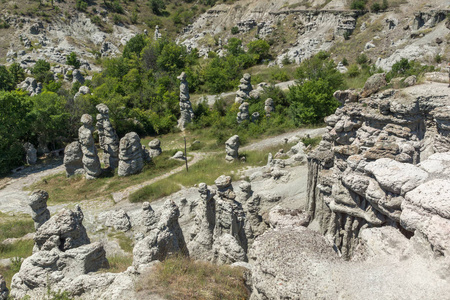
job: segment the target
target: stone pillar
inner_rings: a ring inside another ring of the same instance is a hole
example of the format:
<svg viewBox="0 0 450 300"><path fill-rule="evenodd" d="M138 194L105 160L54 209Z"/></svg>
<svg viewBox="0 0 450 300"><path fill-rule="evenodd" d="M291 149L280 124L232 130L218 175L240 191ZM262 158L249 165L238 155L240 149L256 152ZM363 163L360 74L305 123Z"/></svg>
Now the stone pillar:
<svg viewBox="0 0 450 300"><path fill-rule="evenodd" d="M92 134L93 130L92 124L93 120L91 115L85 114L81 117L81 121L83 124L79 129L78 135L81 148L83 155L82 161L86 175L86 179L94 179L98 177L101 173L101 167L96 148L94 139Z"/></svg>

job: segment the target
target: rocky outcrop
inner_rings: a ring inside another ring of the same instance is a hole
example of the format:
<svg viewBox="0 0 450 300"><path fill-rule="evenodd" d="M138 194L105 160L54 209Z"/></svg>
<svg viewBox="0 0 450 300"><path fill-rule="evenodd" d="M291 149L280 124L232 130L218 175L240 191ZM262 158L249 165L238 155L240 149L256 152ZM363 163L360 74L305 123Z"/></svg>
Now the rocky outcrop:
<svg viewBox="0 0 450 300"><path fill-rule="evenodd" d="M235 135L231 137L225 142L225 147L226 155L225 160L228 162L233 162L234 160L239 158L239 154L238 152L240 144L239 136L237 135Z"/></svg>
<svg viewBox="0 0 450 300"><path fill-rule="evenodd" d="M103 150L103 162L106 167L113 170L117 168L119 159L118 160L119 148L119 139L109 119L109 108L105 104L101 103L96 106L96 107L99 112L97 116L97 121L96 125L98 132L100 148Z"/></svg>
<svg viewBox="0 0 450 300"><path fill-rule="evenodd" d="M139 173L141 172L144 165L144 157L143 148L140 141L138 134L134 132L130 132L125 135L120 141L119 149L119 153L118 176L127 176Z"/></svg>
<svg viewBox="0 0 450 300"><path fill-rule="evenodd" d="M114 210L112 211L107 213L105 225L107 227L114 228L112 229L125 232L130 231L131 227L130 219L128 215L123 209L118 209L120 210Z"/></svg>
<svg viewBox="0 0 450 300"><path fill-rule="evenodd" d="M185 255L189 255L186 245L178 220L180 213L178 206L172 200L167 200L164 204L158 224L155 229L151 230L144 239L140 240L135 246L133 250L133 265L138 266L143 264L147 264L153 261L158 260L162 261L168 256L177 253Z"/></svg>
<svg viewBox="0 0 450 300"><path fill-rule="evenodd" d="M105 251L100 243L96 243L90 244L85 228L82 224L83 215L78 205L74 211L64 209L42 225L36 232L34 239L38 248L34 254L24 260L18 273L14 275L11 285L11 297L20 299L27 295L37 299L41 298L49 290L66 290L73 285L73 281L78 277L88 273L96 271L102 267L106 267L108 263L105 256Z"/></svg>
<svg viewBox="0 0 450 300"><path fill-rule="evenodd" d="M239 124L246 120L249 120L249 105L246 101L239 106L239 111L237 114L237 123Z"/></svg>
<svg viewBox="0 0 450 300"><path fill-rule="evenodd" d="M42 93L42 84L32 77L27 77L24 81L18 84L17 88L27 91L30 96L34 96L39 94Z"/></svg>
<svg viewBox="0 0 450 300"><path fill-rule="evenodd" d="M149 149L149 154L151 158L157 157L158 156L162 153L161 144L160 140L158 139L154 139L148 143Z"/></svg>
<svg viewBox="0 0 450 300"><path fill-rule="evenodd" d="M432 84L420 86L412 86L401 91L389 90L359 100L359 103L348 102L325 120L328 126L328 130L318 148L308 156L308 200L307 211L312 220L346 258L350 258L358 245L360 231L367 227L391 226L400 228L405 235L419 234L425 236L431 248L447 257L449 240L440 228L447 228L450 220L444 211L446 206L441 197L446 198L449 176L444 170L448 163L449 139L450 128L446 125L450 119L447 107L450 103L450 99L440 84Z"/></svg>
<svg viewBox="0 0 450 300"><path fill-rule="evenodd" d="M78 174L84 174L85 172L82 159L83 159L83 151L82 153L80 142L76 141L69 144L65 147L64 153L64 157L63 161L66 172L66 176L69 177Z"/></svg>
<svg viewBox="0 0 450 300"><path fill-rule="evenodd" d="M6 300L8 299L9 291L7 287L6 286L6 282L1 274L0 275L0 300Z"/></svg>
<svg viewBox="0 0 450 300"><path fill-rule="evenodd" d="M24 144L24 148L26 156L26 163L30 165L32 165L36 164L37 160L37 151L33 144L32 144L28 142Z"/></svg>
<svg viewBox="0 0 450 300"><path fill-rule="evenodd" d="M94 179L100 176L101 172L101 167L96 148L95 143L93 136L93 129L92 124L93 120L91 115L85 114L80 118L83 125L79 128L78 137L81 148L83 155L82 161L85 172L86 179Z"/></svg>
<svg viewBox="0 0 450 300"><path fill-rule="evenodd" d="M82 96L90 94L91 92L89 88L90 87L85 86L81 86L76 94L74 95L74 99L75 101L81 98Z"/></svg>
<svg viewBox="0 0 450 300"><path fill-rule="evenodd" d="M370 77L366 82L363 89L362 97L367 97L374 93L378 92L381 88L387 85L384 72L379 74L375 74Z"/></svg>
<svg viewBox="0 0 450 300"><path fill-rule="evenodd" d="M35 226L35 230L38 230L44 223L50 219L50 213L47 208L48 192L41 190L34 190L27 200L29 200L28 204L32 210L32 217Z"/></svg>
<svg viewBox="0 0 450 300"><path fill-rule="evenodd" d="M271 113L273 113L275 110L274 102L272 98L267 98L265 101L265 105L264 109L266 114L266 117L270 117Z"/></svg>
<svg viewBox="0 0 450 300"><path fill-rule="evenodd" d="M241 79L240 80L240 85L238 86L238 90L236 93L235 103L237 103L241 104L250 98L250 93L253 89L251 83L251 76L249 73L245 73Z"/></svg>
<svg viewBox="0 0 450 300"><path fill-rule="evenodd" d="M187 124L193 121L194 115L194 114L190 100L188 85L188 83L186 79L186 74L183 72L176 78L180 80L180 94L179 99L180 113L180 117L178 121L178 127L182 130L184 130Z"/></svg>

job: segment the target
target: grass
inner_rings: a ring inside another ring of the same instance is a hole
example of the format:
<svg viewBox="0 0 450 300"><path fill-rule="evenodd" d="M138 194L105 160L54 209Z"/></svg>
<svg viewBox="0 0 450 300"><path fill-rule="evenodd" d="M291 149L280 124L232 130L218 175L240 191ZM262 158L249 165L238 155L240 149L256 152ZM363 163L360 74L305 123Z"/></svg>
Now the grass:
<svg viewBox="0 0 450 300"><path fill-rule="evenodd" d="M190 187L202 182L212 185L219 176L224 174L232 176L233 181L238 179L237 170L242 169L248 166L264 166L267 162L267 156L269 152L275 153L280 149L287 151L293 145L285 144L266 148L261 151L253 151L241 152L241 156L247 157L245 163L237 160L231 163L225 163L225 153L217 153L209 156L190 167L188 172L184 171L174 174L167 178L146 186L132 193L129 198L130 202L136 202L153 201L172 194L178 191L183 187Z"/></svg>
<svg viewBox="0 0 450 300"><path fill-rule="evenodd" d="M14 258L12 259L11 260L11 265L7 266L8 267L2 266L0 266L0 273L4 278L5 279L7 288L10 289L11 282L13 275L19 271L23 260L22 258Z"/></svg>
<svg viewBox="0 0 450 300"><path fill-rule="evenodd" d="M100 197L107 197L111 193L148 180L161 175L179 166L183 165L184 162L169 159L170 153L164 153L155 158L152 163L144 167L143 172L136 175L124 177L119 177L115 175L112 177L104 177L93 180L87 180L82 176L75 176L68 178L62 173L50 176L28 187L29 189L44 188L49 194L49 204L64 202L68 202L79 201L83 199L90 199Z"/></svg>
<svg viewBox="0 0 450 300"><path fill-rule="evenodd" d="M318 137L308 138L306 137L301 140L306 147L310 145L311 145L311 148L315 148L319 144L322 139L322 137L320 136L316 136Z"/></svg>
<svg viewBox="0 0 450 300"><path fill-rule="evenodd" d="M184 257L171 257L156 266L154 271L146 276L142 276L141 280L135 285L138 292L152 294L156 293L167 299L207 299L211 300L216 299L248 299L249 294L244 283L243 272L241 268L235 268L225 265L218 266L207 262L194 261Z"/></svg>
<svg viewBox="0 0 450 300"><path fill-rule="evenodd" d="M25 258L31 255L34 244L34 240L30 239L31 240L19 240L13 243L4 244L0 244L0 257L1 259L8 258L20 257Z"/></svg>
<svg viewBox="0 0 450 300"><path fill-rule="evenodd" d="M121 249L125 251L125 252L132 253L134 245L134 243L132 239L124 234L124 233L119 231L117 232L112 232L108 234L108 237L113 238L117 240Z"/></svg>
<svg viewBox="0 0 450 300"><path fill-rule="evenodd" d="M18 215L20 216L14 215L15 216L10 215L0 212L0 242L6 239L11 238L18 238L22 237L27 234L35 231L34 227L34 223L30 216L26 215Z"/></svg>
<svg viewBox="0 0 450 300"><path fill-rule="evenodd" d="M131 266L133 259L132 255L128 255L124 256L120 255L113 255L115 256L107 257L109 264L109 268L103 269L102 269L98 272L103 272L118 273L126 271L129 266Z"/></svg>

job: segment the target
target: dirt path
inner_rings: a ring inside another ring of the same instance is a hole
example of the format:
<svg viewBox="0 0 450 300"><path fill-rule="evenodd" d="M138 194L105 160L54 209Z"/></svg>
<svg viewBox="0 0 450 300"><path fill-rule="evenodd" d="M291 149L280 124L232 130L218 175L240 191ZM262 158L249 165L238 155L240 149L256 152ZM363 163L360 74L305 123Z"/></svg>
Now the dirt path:
<svg viewBox="0 0 450 300"><path fill-rule="evenodd" d="M128 198L130 194L144 187L160 180L164 179L185 169L185 165L176 168L164 174L147 181L141 183L136 185L130 186L123 190L111 194L113 199L116 203L124 200ZM191 154L194 156L192 160L187 162L189 166L193 165L203 159L208 153L198 153L192 152Z"/></svg>

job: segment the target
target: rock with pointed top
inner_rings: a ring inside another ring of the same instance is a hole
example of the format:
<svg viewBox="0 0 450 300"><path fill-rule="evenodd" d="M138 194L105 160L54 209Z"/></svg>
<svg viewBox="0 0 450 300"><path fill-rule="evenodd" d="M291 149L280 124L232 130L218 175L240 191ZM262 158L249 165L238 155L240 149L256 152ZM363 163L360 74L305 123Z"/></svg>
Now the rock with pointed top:
<svg viewBox="0 0 450 300"><path fill-rule="evenodd" d="M93 136L93 129L92 125L93 119L89 114L84 114L81 118L82 125L79 129L78 134L79 141L83 155L82 161L86 176L86 179L94 179L100 176L101 172L101 166L100 162L95 145L95 142Z"/></svg>
<svg viewBox="0 0 450 300"><path fill-rule="evenodd" d="M143 168L144 164L144 160L142 146L138 134L134 132L130 132L125 135L120 141L119 151L119 155L118 176L126 176L136 174L141 172Z"/></svg>
<svg viewBox="0 0 450 300"><path fill-rule="evenodd" d="M85 172L82 160L83 156L83 152L82 152L80 143L77 141L75 141L67 145L64 151L64 157L63 161L66 172L66 176L69 177L78 174L84 174Z"/></svg>
<svg viewBox="0 0 450 300"><path fill-rule="evenodd" d="M44 223L50 219L50 213L47 207L47 201L49 196L47 192L43 190L34 190L28 199L28 204L32 210L32 218L35 223L35 230L38 230Z"/></svg>

